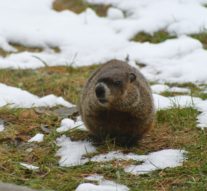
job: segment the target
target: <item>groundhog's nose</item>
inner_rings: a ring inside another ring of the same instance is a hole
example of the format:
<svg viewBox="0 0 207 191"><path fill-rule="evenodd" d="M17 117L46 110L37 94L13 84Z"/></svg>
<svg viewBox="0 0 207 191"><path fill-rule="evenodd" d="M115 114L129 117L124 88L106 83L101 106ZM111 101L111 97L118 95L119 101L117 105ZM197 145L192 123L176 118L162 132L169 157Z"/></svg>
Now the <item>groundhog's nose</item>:
<svg viewBox="0 0 207 191"><path fill-rule="evenodd" d="M103 85L100 84L96 86L95 91L97 97L101 102L101 100L105 100L105 89Z"/></svg>

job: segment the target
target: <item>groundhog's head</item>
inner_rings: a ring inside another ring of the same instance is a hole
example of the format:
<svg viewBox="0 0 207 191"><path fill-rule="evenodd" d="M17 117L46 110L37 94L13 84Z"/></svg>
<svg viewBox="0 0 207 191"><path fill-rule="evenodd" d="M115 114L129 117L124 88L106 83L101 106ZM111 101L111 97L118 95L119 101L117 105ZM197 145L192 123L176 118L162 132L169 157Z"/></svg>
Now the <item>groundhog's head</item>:
<svg viewBox="0 0 207 191"><path fill-rule="evenodd" d="M134 84L136 80L136 74L132 72L126 72L114 69L110 70L112 71L107 71L106 73L102 73L99 77L95 86L95 94L99 105L103 106L104 107L108 107L116 109L127 107L127 104L134 104L131 102L134 102L139 97L139 93L135 84Z"/></svg>

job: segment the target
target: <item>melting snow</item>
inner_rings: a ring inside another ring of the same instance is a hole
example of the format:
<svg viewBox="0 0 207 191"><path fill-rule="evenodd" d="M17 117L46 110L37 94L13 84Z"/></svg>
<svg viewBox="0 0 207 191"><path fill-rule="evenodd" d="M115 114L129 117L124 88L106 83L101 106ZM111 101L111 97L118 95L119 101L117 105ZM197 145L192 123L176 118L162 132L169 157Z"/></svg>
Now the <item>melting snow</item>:
<svg viewBox="0 0 207 191"><path fill-rule="evenodd" d="M198 115L197 120L197 124L198 122L197 126L203 129L203 128L207 128L207 100L205 100L201 102L195 106L196 109L202 113Z"/></svg>
<svg viewBox="0 0 207 191"><path fill-rule="evenodd" d="M30 170L38 170L39 168L39 167L29 164L24 163L20 163L20 165Z"/></svg>
<svg viewBox="0 0 207 191"><path fill-rule="evenodd" d="M119 9L111 7L110 7L107 12L107 17L110 19L123 19L124 17L124 16L123 12Z"/></svg>
<svg viewBox="0 0 207 191"><path fill-rule="evenodd" d="M94 174L89 176L88 175L85 179L87 180L94 181L100 182L99 183L104 180L104 177L102 175Z"/></svg>
<svg viewBox="0 0 207 191"><path fill-rule="evenodd" d="M77 128L82 130L86 130L86 129L82 121L80 120L75 121L71 119L67 118L63 119L61 122L61 126L55 130L58 132L63 132L67 131L71 129Z"/></svg>
<svg viewBox="0 0 207 191"><path fill-rule="evenodd" d="M105 180L103 176L97 174L93 174L85 178L87 180L94 181L98 182L98 185L96 185L89 183L84 183L78 186L79 187L75 190L78 191L92 191L90 190L97 191L128 191L129 189L129 188L125 186L112 181L106 180Z"/></svg>
<svg viewBox="0 0 207 191"><path fill-rule="evenodd" d="M154 93L158 93L158 94L163 92L166 91L171 92L186 93L190 93L190 90L188 88L172 87L167 86L169 85L155 84L157 85L152 85L151 88L153 92Z"/></svg>
<svg viewBox="0 0 207 191"><path fill-rule="evenodd" d="M171 87L171 89L170 87L168 91L172 92L185 93L190 93L190 90L187 88L173 87Z"/></svg>
<svg viewBox="0 0 207 191"><path fill-rule="evenodd" d="M118 184L111 181L107 181L109 182L104 182L100 185L96 185L91 183L86 183L80 184L76 190L77 191L129 191L129 188L123 185Z"/></svg>
<svg viewBox="0 0 207 191"><path fill-rule="evenodd" d="M184 96L167 97L162 96L157 94L153 94L154 101L156 109L159 110L164 109L168 109L174 107L179 107L183 108L188 107L197 107L195 106L199 105L204 102L200 98L188 96L182 95Z"/></svg>
<svg viewBox="0 0 207 191"><path fill-rule="evenodd" d="M57 144L60 148L57 152L57 156L61 157L60 161L59 162L60 166L74 166L83 164L87 162L88 162L88 160L87 158L83 159L83 155L96 151L95 147L89 142L85 141L71 141L70 138L63 135L59 138L57 140Z"/></svg>
<svg viewBox="0 0 207 191"><path fill-rule="evenodd" d="M204 112L202 113L197 116L197 124L198 122L197 127L198 127L202 129L207 128L207 112Z"/></svg>
<svg viewBox="0 0 207 191"><path fill-rule="evenodd" d="M169 168L177 167L182 165L185 158L184 156L185 152L186 151L181 150L169 149L165 149L167 150L163 150L151 153L148 156L147 154L147 158L142 165L131 165L125 168L125 171L136 175L137 174L143 174L148 173L155 170Z"/></svg>
<svg viewBox="0 0 207 191"><path fill-rule="evenodd" d="M90 183L86 183L80 184L76 190L77 191L129 191L129 188L126 186L119 184L118 184L115 182L107 180L104 179L104 177L96 174L89 176L85 178L86 180L97 181L98 181L98 185L97 185Z"/></svg>
<svg viewBox="0 0 207 191"><path fill-rule="evenodd" d="M146 156L144 155L137 155L132 153L126 154L128 155L121 153L123 152L117 151L114 151L110 152L106 154L102 154L95 156L91 159L91 161L96 162L105 162L113 160L134 160L141 161L146 159Z"/></svg>
<svg viewBox="0 0 207 191"><path fill-rule="evenodd" d="M17 88L5 85L5 84L0 83L0 107L8 105L12 107L24 108L37 107L51 107L59 105L62 105L68 107L74 106L72 104L66 101L61 97L55 97L57 96L50 94L52 95L45 96L41 98L30 93L26 91L19 88Z"/></svg>
<svg viewBox="0 0 207 191"><path fill-rule="evenodd" d="M4 126L4 121L0 119L0 132L4 131L5 127Z"/></svg>
<svg viewBox="0 0 207 191"><path fill-rule="evenodd" d="M131 165L126 167L124 171L134 174L141 174L148 173L155 170L164 169L170 167L174 167L182 165L182 164L185 159L184 155L185 151L181 150L169 149L165 149L167 150L156 151L158 152L153 152L147 155L138 155L130 153L131 154L124 154L118 151L112 152L110 152L106 154L102 154L95 156L91 159L91 161L98 162L104 162L114 160L131 160L142 161L144 162L140 165Z"/></svg>
<svg viewBox="0 0 207 191"><path fill-rule="evenodd" d="M141 0L130 0L126 1L122 0L87 0L88 2L96 4L110 4L116 8L126 12L126 18L122 21L114 23L114 27L116 27L124 33L129 35L144 31L148 33L152 33L164 29L170 33L179 35L182 34L187 34L198 33L205 30L207 27L207 12L204 6L207 2L206 0L156 0L158 1L148 0L143 1Z"/></svg>
<svg viewBox="0 0 207 191"><path fill-rule="evenodd" d="M35 135L35 136L28 140L28 142L42 142L44 138L44 134L39 133Z"/></svg>
<svg viewBox="0 0 207 191"><path fill-rule="evenodd" d="M141 174L148 173L155 170L164 169L170 167L174 167L182 165L182 164L185 159L184 155L186 152L182 150L171 149L161 150L162 151L153 152L147 155L138 155L133 153L125 154L119 151L114 151L104 154L97 155L91 158L90 161L95 162L106 162L114 160L131 160L140 161L144 162L140 165L133 165L127 166L124 170L127 172L134 174ZM56 155L61 157L59 164L62 166L74 166L82 164L90 160L87 158L82 158L83 155L91 152L95 152L95 148L88 142L84 141L76 141L72 142L69 137L63 136L57 139L57 145L61 147L58 151ZM102 182L102 177L98 176L87 177L88 180L94 180ZM90 184L90 188L99 188L99 186L94 185ZM85 186L80 186L81 189L85 188Z"/></svg>
<svg viewBox="0 0 207 191"><path fill-rule="evenodd" d="M69 65L80 66L101 63L114 58L125 59L128 55L132 64L141 61L147 65L141 71L151 80L177 82L207 82L207 53L198 40L182 35L204 31L207 26L207 11L204 6L207 0L173 0L160 0L156 1L150 0L143 1L137 0L98 1L89 0L94 3L111 3L113 7L108 10L107 17L98 17L92 9L87 9L84 13L78 14L68 11L57 12L52 9L52 0L17 0L14 2L11 0L0 1L0 46L5 50L13 50L9 42L19 43L26 46L39 47L45 48L43 52L37 53L25 52L12 54L4 58L0 56L0 68L36 68L46 66L39 60L44 60L49 66L60 65ZM158 44L133 42L129 40L137 33L144 31L150 33L160 30L165 30L173 34L178 35L178 38L170 40ZM61 53L55 53L50 47L60 47ZM11 25L13 18L15 18L15 25Z"/></svg>
<svg viewBox="0 0 207 191"><path fill-rule="evenodd" d="M0 48L6 51L15 52L7 57L0 57L0 68L10 68L19 69L45 67L45 65L41 60L47 63L48 66L61 65L72 65L77 66L90 65L96 63L101 63L114 58L120 59L124 59L128 56L132 65L136 66L137 61L143 63L147 66L140 69L149 80L163 82L189 82L207 83L207 52L199 41L185 35L194 33L205 32L207 25L207 10L204 6L207 2L207 0L144 0L130 0L126 1L122 0L86 0L92 3L103 3L112 4L112 7L108 9L107 17L98 17L95 12L89 9L79 15L69 11L55 12L52 8L53 0L9 0L5 1L0 1ZM101 162L113 160L131 160L142 161L143 163L139 165L131 165L126 167L124 171L134 174L141 174L150 172L154 170L180 166L185 159L184 155L186 151L180 150L167 149L151 153L147 155L138 155L131 153L127 155L117 151L95 156L91 160L95 162ZM49 95L41 98L21 89L5 85L0 83L0 107L7 105L14 107L28 108L33 107L62 105L68 107L73 105L60 97ZM88 158L83 158L83 155L97 151L88 141L71 141L67 136L63 136L57 139L57 145L60 147L57 153L60 158L59 164L62 166L73 166L83 164L89 160ZM153 95L157 111L163 109L168 109L175 106L184 107L193 107L202 113L197 117L198 127L204 128L207 127L207 100L202 100L199 98L187 96L166 97L156 94ZM178 37L158 44L133 42L129 40L139 32L146 32L151 34L160 30L165 30ZM123 191L130 190L125 186L121 185L99 178L99 185L88 183L79 185L76 191L88 190L101 191ZM156 85L151 87L155 93L159 93L163 91L190 93L190 89L174 87L173 88L163 85ZM44 50L39 53L24 52L16 53L16 49L9 44L15 43L30 47L40 47ZM64 119L57 131L64 132L81 124L81 121L75 122L69 119ZM43 141L43 134L38 134L28 141ZM60 47L60 53L55 53L52 47ZM20 164L26 167L34 170L34 166L29 166L24 163ZM0 132L4 129L4 125L0 125ZM13 21L15 17L15 25Z"/></svg>
<svg viewBox="0 0 207 191"><path fill-rule="evenodd" d="M197 118L197 127L202 128L200 129L207 128L207 100L203 100L199 98L195 97L188 96L184 96L166 97L157 94L153 94L154 101L156 109L158 110L165 109L169 109L173 107L181 107L179 108L191 107L198 110L198 111L202 113L198 115Z"/></svg>
<svg viewBox="0 0 207 191"><path fill-rule="evenodd" d="M112 160L131 160L144 161L143 165L130 166L125 169L127 172L138 173L145 173L145 171L152 170L161 169L169 167L179 166L184 159L183 155L185 151L179 150L168 149L170 150L165 150L152 153L148 155L138 155L131 153L126 155L118 151L110 152L106 154L97 155L92 158L91 157L91 161L96 162L104 162ZM73 166L83 164L90 159L82 158L83 155L95 151L95 148L89 142L85 141L72 141L68 137L63 136L57 140L57 144L61 147L56 155L61 157L59 164L62 166ZM157 94L153 94L155 105L157 110L164 109L168 109L174 107L179 107L183 108L188 107L192 107L202 112L198 117L198 127L202 128L207 127L207 101L203 101L202 99L194 97L189 96L185 96L165 97ZM63 130L69 129L74 126L75 122L68 119L64 119L61 123L61 128L67 128Z"/></svg>

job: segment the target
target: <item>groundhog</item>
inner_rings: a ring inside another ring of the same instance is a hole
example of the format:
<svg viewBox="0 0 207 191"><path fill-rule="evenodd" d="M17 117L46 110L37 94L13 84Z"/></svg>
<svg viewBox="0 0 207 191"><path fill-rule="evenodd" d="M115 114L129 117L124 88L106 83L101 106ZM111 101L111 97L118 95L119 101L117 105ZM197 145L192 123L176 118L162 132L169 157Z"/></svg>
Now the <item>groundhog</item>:
<svg viewBox="0 0 207 191"><path fill-rule="evenodd" d="M102 141L108 137L113 138L117 144L129 146L134 145L138 140L142 138L145 133L153 127L154 117L155 116L154 105L150 86L145 78L138 70L127 63L119 60L111 60L100 67L94 72L88 80L84 88L80 101L80 114L85 125L96 138L96 140L100 140Z"/></svg>

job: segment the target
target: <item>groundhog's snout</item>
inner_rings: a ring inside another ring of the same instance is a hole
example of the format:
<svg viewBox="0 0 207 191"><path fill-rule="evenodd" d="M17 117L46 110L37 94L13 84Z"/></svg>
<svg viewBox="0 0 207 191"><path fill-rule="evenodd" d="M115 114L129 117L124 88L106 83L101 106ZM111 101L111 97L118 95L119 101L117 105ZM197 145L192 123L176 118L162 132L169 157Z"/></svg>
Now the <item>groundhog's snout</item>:
<svg viewBox="0 0 207 191"><path fill-rule="evenodd" d="M98 83L95 88L96 97L98 98L99 102L103 103L107 102L106 93L107 89L106 91L106 85L105 85L102 83Z"/></svg>

